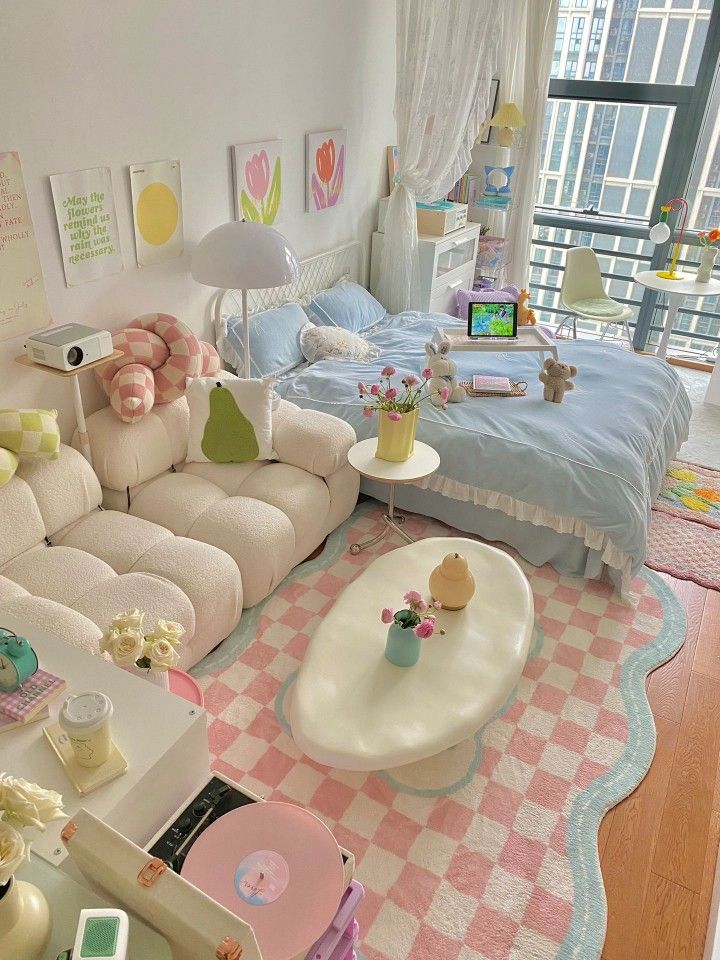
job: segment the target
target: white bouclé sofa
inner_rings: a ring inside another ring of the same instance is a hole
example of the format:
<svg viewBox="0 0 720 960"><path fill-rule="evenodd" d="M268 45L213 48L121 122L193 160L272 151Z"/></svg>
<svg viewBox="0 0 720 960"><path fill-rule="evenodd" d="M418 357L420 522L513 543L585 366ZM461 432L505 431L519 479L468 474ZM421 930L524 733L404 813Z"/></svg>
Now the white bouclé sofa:
<svg viewBox="0 0 720 960"><path fill-rule="evenodd" d="M245 608L253 606L267 596L296 565L308 557L338 525L350 515L358 498L359 478L347 461L347 453L356 440L353 428L337 418L320 412L303 410L276 397L273 409L273 447L278 459L240 464L186 463L190 411L184 396L168 404L156 405L150 413L134 424L123 423L109 406L95 413L86 420L96 472L102 484L105 508L127 511L131 518L157 524L177 535L220 548L232 557L241 572Z"/></svg>
<svg viewBox="0 0 720 960"><path fill-rule="evenodd" d="M4 611L92 652L98 652L98 638L113 616L129 608L144 608L151 625L158 617L179 621L187 630L180 665L187 669L226 637L238 623L243 603L242 583L237 565L229 555L211 545L176 536L164 527L121 512L101 509L102 491L98 478L80 452L63 445L58 460L25 460L15 475L0 491L0 627Z"/></svg>

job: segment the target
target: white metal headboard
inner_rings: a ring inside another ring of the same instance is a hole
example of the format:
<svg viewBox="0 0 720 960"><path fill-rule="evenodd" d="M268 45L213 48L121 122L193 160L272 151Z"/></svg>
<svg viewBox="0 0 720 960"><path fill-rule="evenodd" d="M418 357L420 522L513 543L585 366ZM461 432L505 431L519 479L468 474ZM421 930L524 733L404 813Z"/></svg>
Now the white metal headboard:
<svg viewBox="0 0 720 960"><path fill-rule="evenodd" d="M363 248L360 241L353 241L328 251L300 261L300 276L295 282L281 287L248 291L248 307L251 314L274 308L289 302L309 303L314 295L332 286L344 276L362 283L362 270ZM241 360L227 342L227 318L242 314L240 291L228 290L218 292L214 307L214 326L218 352L225 361L237 367Z"/></svg>

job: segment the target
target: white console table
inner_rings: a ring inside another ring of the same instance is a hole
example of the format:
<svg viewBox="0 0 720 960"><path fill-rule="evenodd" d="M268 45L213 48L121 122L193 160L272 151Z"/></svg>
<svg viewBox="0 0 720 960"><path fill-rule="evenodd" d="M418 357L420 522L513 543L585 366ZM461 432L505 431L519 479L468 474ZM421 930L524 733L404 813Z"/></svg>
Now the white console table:
<svg viewBox="0 0 720 960"><path fill-rule="evenodd" d="M43 726L56 720L64 695L50 704L50 719L37 721L1 734L2 770L62 793L67 819L49 823L46 832L33 837L32 853L59 867L68 857L59 831L81 806L139 845L144 845L166 821L169 814L208 776L210 766L205 711L139 677L33 627L18 618L3 614L1 624L28 638L37 654L41 667L66 680L67 694L95 690L105 693L113 701L112 735L116 744L129 763L126 773L85 797L78 795L44 736Z"/></svg>

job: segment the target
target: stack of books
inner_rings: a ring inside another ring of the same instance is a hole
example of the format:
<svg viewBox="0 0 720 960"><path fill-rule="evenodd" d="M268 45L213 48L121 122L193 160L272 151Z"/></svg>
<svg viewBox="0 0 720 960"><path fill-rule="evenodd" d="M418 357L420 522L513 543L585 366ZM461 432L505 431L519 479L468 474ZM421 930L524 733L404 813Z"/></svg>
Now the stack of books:
<svg viewBox="0 0 720 960"><path fill-rule="evenodd" d="M40 669L17 689L11 692L0 692L0 734L37 720L47 718L49 714L48 705L67 689L64 680L46 671Z"/></svg>

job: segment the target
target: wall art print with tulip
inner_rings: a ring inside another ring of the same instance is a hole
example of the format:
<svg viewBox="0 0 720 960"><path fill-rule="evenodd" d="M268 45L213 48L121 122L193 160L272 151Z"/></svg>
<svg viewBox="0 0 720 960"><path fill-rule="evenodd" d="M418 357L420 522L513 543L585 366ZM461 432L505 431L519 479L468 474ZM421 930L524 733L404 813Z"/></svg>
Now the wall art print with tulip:
<svg viewBox="0 0 720 960"><path fill-rule="evenodd" d="M232 149L236 211L236 219L263 223L269 225L277 223L280 219L282 203L282 139L273 139L268 141L234 145Z"/></svg>
<svg viewBox="0 0 720 960"><path fill-rule="evenodd" d="M308 212L318 211L339 205L343 202L346 158L346 130L337 130L320 133L306 133L306 208Z"/></svg>

